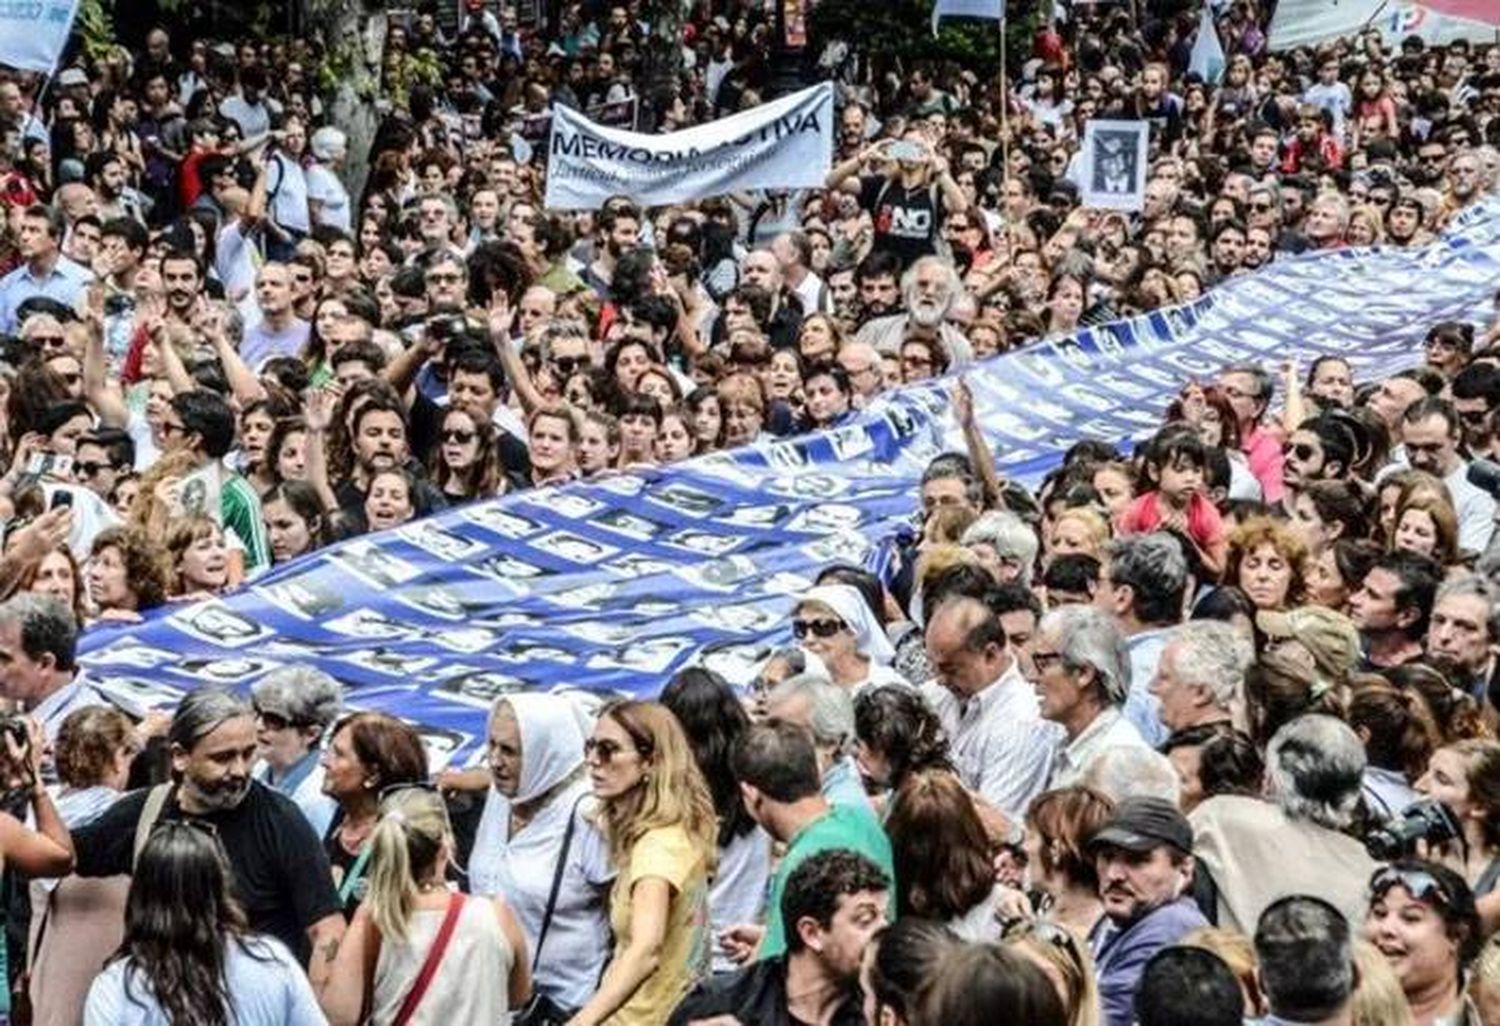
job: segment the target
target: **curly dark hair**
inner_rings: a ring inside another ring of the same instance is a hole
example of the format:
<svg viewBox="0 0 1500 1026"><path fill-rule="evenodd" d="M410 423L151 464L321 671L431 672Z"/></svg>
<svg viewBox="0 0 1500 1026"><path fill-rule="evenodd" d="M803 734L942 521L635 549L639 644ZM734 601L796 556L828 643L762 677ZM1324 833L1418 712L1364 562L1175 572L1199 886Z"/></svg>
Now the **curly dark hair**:
<svg viewBox="0 0 1500 1026"><path fill-rule="evenodd" d="M125 567L126 578L135 594L137 602L136 612L142 612L160 606L166 601L171 578L171 571L166 551L144 531L134 527L122 526L107 528L96 535L90 550L91 558L96 558L107 549L114 548L119 552Z"/></svg>
<svg viewBox="0 0 1500 1026"><path fill-rule="evenodd" d="M896 684L863 690L855 699L855 734L864 746L883 755L890 767L889 786L895 791L913 773L929 769L952 770L948 739L937 716L914 690Z"/></svg>

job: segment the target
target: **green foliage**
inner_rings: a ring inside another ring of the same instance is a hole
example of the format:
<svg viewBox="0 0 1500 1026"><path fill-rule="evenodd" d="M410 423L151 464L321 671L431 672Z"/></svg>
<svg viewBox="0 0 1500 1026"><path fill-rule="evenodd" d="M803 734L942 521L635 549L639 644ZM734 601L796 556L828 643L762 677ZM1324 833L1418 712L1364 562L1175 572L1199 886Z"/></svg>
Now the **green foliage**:
<svg viewBox="0 0 1500 1026"><path fill-rule="evenodd" d="M82 0L75 23L74 30L79 36L85 53L90 60L103 59L118 49L115 39L115 30L110 12L104 8L103 0Z"/></svg>
<svg viewBox="0 0 1500 1026"><path fill-rule="evenodd" d="M895 58L906 62L956 60L977 71L996 72L999 66L999 39L994 22L969 19L945 19L936 38L931 33L932 0L819 0L809 18L815 49L834 39L847 40L861 53L876 58ZM1014 68L1029 55L1032 36L1046 15L1046 0L1007 0L1008 19L1006 23L1007 56Z"/></svg>

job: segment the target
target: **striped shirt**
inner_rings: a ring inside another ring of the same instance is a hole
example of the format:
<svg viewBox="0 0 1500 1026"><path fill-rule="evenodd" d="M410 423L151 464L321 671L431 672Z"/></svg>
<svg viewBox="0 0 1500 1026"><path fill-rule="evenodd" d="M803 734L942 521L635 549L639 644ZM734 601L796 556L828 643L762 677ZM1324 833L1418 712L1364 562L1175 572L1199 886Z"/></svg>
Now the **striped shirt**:
<svg viewBox="0 0 1500 1026"><path fill-rule="evenodd" d="M234 534L242 546L245 554L245 568L247 576L270 566L271 559L260 499L248 481L240 475L226 471L221 487L220 500L221 519L225 529Z"/></svg>

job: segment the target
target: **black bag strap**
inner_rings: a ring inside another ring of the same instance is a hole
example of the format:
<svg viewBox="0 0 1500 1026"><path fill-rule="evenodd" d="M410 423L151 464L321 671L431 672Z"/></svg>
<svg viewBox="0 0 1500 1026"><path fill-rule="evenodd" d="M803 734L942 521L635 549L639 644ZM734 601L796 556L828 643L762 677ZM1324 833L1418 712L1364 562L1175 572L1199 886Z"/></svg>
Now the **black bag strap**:
<svg viewBox="0 0 1500 1026"><path fill-rule="evenodd" d="M541 951L552 921L571 845L580 804L589 795L583 794L576 799L570 811L564 834L561 848L551 883L550 891L532 960L532 971L534 975L538 964Z"/></svg>

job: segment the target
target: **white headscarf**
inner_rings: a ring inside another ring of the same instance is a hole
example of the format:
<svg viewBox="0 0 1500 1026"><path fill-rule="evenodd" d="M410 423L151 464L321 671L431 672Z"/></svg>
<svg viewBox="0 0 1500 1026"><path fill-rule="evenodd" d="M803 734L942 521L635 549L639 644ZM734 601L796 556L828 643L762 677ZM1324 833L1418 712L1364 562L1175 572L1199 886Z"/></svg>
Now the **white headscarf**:
<svg viewBox="0 0 1500 1026"><path fill-rule="evenodd" d="M833 610L854 633L857 652L879 665L890 666L895 653L882 627L858 590L847 583L814 587L800 596L794 610L809 602L819 603Z"/></svg>
<svg viewBox="0 0 1500 1026"><path fill-rule="evenodd" d="M538 693L518 693L505 698L515 715L521 742L521 769L518 790L512 802L527 802L545 793L572 774L583 762L584 732L573 703L564 696Z"/></svg>

